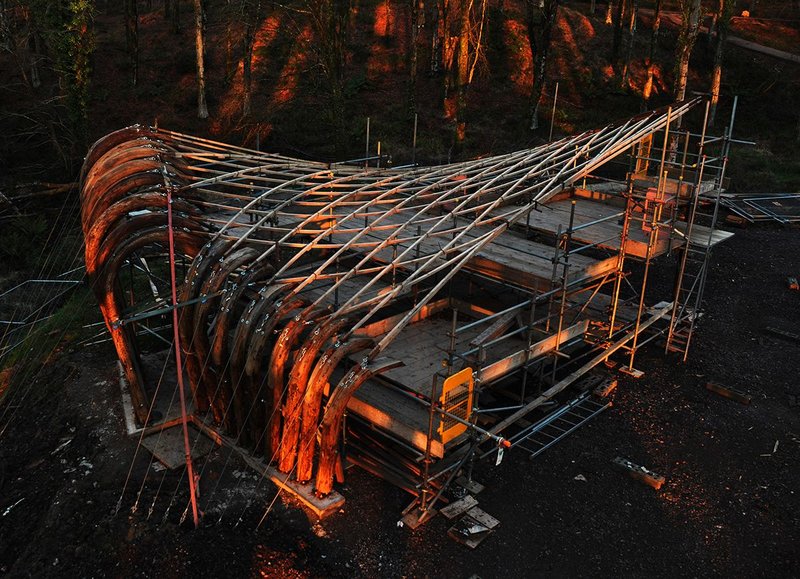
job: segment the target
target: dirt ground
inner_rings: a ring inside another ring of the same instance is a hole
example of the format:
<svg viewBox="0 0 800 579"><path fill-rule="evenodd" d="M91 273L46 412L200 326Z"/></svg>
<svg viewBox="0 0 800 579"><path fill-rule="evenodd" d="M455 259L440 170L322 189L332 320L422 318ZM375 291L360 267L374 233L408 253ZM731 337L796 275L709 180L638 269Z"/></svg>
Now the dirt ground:
<svg viewBox="0 0 800 579"><path fill-rule="evenodd" d="M800 293L787 290L786 276L800 274L800 235L797 229L752 226L717 248L707 288L707 308L686 365L651 347L641 354L636 365L647 373L642 379L621 379L612 408L563 442L531 462L523 451L512 450L500 466L480 462L474 477L487 487L478 497L482 508L500 520L500 527L473 552L447 538L448 521L438 516L414 532L396 523L410 496L354 467L347 474L344 509L321 523L311 521L296 504L275 495L275 489L219 448L202 463L201 503L205 512L199 531L184 519L187 486L181 472L157 471L146 451L135 454L138 440L126 437L113 352L108 344L65 352L32 385L43 394L2 410L5 431L0 452L0 574L11 576L125 576L401 577L604 576L792 576L800 566L800 493L797 464L800 457L800 407L789 405L789 395L799 396L800 344L770 336L763 329L770 325L796 332L800 324ZM610 463L620 454L667 477L660 492L627 477ZM749 393L754 399L748 407L707 392L703 386L709 379Z"/></svg>

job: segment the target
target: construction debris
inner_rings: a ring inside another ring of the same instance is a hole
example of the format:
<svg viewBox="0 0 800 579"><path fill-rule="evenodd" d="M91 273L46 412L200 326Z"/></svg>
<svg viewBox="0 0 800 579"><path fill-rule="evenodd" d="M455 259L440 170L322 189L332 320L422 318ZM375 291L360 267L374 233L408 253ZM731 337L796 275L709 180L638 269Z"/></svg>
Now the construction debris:
<svg viewBox="0 0 800 579"><path fill-rule="evenodd" d="M478 502L475 498L470 495L468 495L463 498L441 509L440 513L448 519L453 519L466 512L476 506Z"/></svg>
<svg viewBox="0 0 800 579"><path fill-rule="evenodd" d="M724 397L735 401L745 405L751 404L752 400L752 396L736 389L713 382L707 382L705 386L707 390L711 391Z"/></svg>
<svg viewBox="0 0 800 579"><path fill-rule="evenodd" d="M778 328L772 327L766 327L765 330L769 333L779 337L793 342L800 343L800 334L792 332Z"/></svg>
<svg viewBox="0 0 800 579"><path fill-rule="evenodd" d="M458 542L473 550L490 535L499 524L498 520L475 506L448 530L448 535Z"/></svg>
<svg viewBox="0 0 800 579"><path fill-rule="evenodd" d="M800 284L798 283L798 279L795 277L788 277L787 280L787 285L790 290L799 291L800 291Z"/></svg>
<svg viewBox="0 0 800 579"><path fill-rule="evenodd" d="M626 471L632 477L657 490L659 490L666 480L664 476L658 474L623 457L618 456L611 462L616 466Z"/></svg>
<svg viewBox="0 0 800 579"><path fill-rule="evenodd" d="M464 476L460 476L456 478L455 483L473 495L478 494L484 490L485 486L479 483Z"/></svg>
<svg viewBox="0 0 800 579"><path fill-rule="evenodd" d="M606 398L617 388L618 384L618 380L608 377L606 377L601 383L597 385L593 391L593 394L599 398Z"/></svg>
<svg viewBox="0 0 800 579"><path fill-rule="evenodd" d="M800 194L795 193L789 194L778 194L753 196L748 194L728 194L723 195L720 200L721 204L743 219L750 223L768 221L773 221L783 224L800 222Z"/></svg>

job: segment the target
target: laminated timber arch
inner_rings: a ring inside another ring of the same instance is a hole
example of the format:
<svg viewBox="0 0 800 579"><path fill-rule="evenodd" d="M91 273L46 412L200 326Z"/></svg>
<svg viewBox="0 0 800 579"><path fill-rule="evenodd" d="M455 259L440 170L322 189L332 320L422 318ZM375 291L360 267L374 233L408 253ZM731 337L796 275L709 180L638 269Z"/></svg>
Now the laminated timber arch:
<svg viewBox="0 0 800 579"><path fill-rule="evenodd" d="M155 277L141 252L162 256L167 245L167 192L171 193L176 252L189 262L179 289L179 331L196 413L210 411L214 421L241 444L277 463L280 470L303 482L313 480L320 495L330 491L335 472L343 414L351 396L368 379L403 364L384 355L400 332L419 317L460 272L475 269L485 251L514 224L524 221L542 203L668 125L699 102L692 100L527 150L452 165L373 170L341 164L318 163L254 151L160 129L133 126L104 137L89 150L81 175L81 198L87 269L124 371L140 424L146 422L150 403L131 325L160 308L156 283L151 283L156 303L143 310L126 301L120 271L140 259L144 270ZM314 476L315 451L320 459Z"/></svg>

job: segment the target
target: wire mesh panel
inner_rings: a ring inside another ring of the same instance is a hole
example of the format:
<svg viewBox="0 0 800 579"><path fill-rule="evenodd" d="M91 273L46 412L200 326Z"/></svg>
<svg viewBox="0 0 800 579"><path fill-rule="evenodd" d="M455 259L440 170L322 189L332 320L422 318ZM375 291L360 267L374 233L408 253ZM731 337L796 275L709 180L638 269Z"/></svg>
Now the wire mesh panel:
<svg viewBox="0 0 800 579"><path fill-rule="evenodd" d="M443 445L466 431L467 425L453 417L457 417L464 421L468 420L472 410L472 404L474 383L472 369L468 367L445 379L443 386L440 403L443 410L448 414L442 416L439 431Z"/></svg>

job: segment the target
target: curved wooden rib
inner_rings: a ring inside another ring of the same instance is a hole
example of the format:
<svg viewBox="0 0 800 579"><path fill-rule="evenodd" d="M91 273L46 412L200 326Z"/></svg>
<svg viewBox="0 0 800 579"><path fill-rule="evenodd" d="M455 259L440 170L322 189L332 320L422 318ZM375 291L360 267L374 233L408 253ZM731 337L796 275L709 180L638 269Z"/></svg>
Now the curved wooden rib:
<svg viewBox="0 0 800 579"><path fill-rule="evenodd" d="M312 478L313 460L316 443L316 437L323 394L334 370L346 357L353 353L373 347L375 342L369 338L362 338L349 341L343 344L337 343L330 347L319 359L309 379L306 394L303 401L302 416L302 423L297 462L296 479L304 484Z"/></svg>
<svg viewBox="0 0 800 579"><path fill-rule="evenodd" d="M334 472L338 460L340 460L339 449L343 414L351 397L365 381L371 377L402 365L402 361L382 359L378 359L368 366L357 365L348 372L337 385L327 403L319 429L319 456L315 488L318 495L325 496L332 490Z"/></svg>
<svg viewBox="0 0 800 579"><path fill-rule="evenodd" d="M130 383L140 422L144 400L133 337L118 323L122 302L115 286L119 268L137 247L166 241L166 190L172 191L177 250L194 259L180 291L179 332L198 411L213 408L215 420L248 444L280 455L279 468L286 473L296 466L298 480L312 479L316 432L319 436L318 493L330 493L337 460L343 413L351 396L368 377L400 364L379 359L381 353L425 306L473 257L542 202L663 127L696 104L696 99L527 150L444 166L368 171L342 165L316 163L248 150L182 134L143 127L125 128L98 141L88 153L81 175L81 214L86 243L87 269ZM378 319L410 289L424 283L428 287L396 324L375 341L352 338L358 329ZM334 369L350 353L371 348L332 391L320 421L322 394ZM329 308L337 291L346 298L333 312ZM329 344L335 335L343 343Z"/></svg>
<svg viewBox="0 0 800 579"><path fill-rule="evenodd" d="M314 329L304 343L297 356L290 372L283 415L284 419L283 432L280 449L279 468L282 472L289 472L294 467L304 399L309 382L309 374L320 350L330 338L346 326L349 320L345 319L323 321Z"/></svg>

